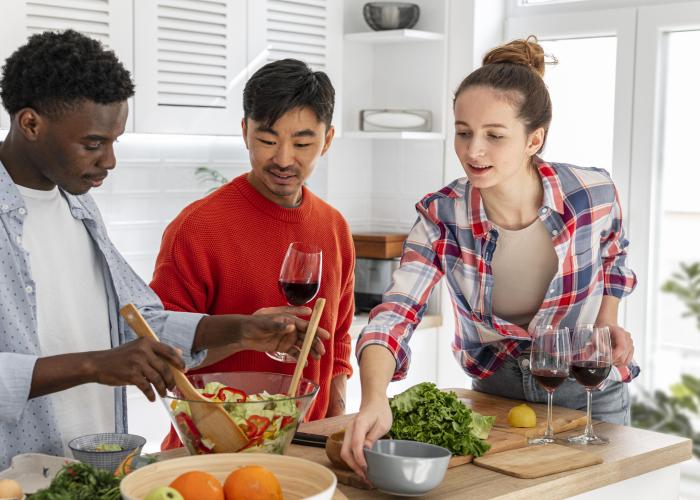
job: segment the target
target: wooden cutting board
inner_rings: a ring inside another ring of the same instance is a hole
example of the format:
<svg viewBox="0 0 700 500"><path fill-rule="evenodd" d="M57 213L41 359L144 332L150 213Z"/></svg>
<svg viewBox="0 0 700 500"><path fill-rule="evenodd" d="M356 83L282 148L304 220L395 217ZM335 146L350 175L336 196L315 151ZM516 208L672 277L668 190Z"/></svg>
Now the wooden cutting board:
<svg viewBox="0 0 700 500"><path fill-rule="evenodd" d="M480 414L496 416L494 429L523 435L529 438L543 435L546 428L547 408L546 404L527 403L535 412L537 416L537 425L533 428L516 428L510 427L507 421L508 411L514 406L522 402L473 391L458 388L444 390L449 391L454 391L462 402ZM586 426L586 413L554 405L553 410L553 428L555 434Z"/></svg>
<svg viewBox="0 0 700 500"><path fill-rule="evenodd" d="M323 448L318 448L306 446L292 445L287 454L308 459L320 463L333 471L337 477L340 483L358 488L369 489L369 487L358 475L351 471L335 467L328 459ZM488 440L492 447L486 454L492 454L527 446L527 438L523 435L515 433L509 433L498 430L493 430ZM345 429L347 425L355 414L351 414L303 424L298 428L302 432L317 434L327 436L335 432ZM466 456L453 456L449 463L449 468L469 463L473 460L472 455Z"/></svg>
<svg viewBox="0 0 700 500"><path fill-rule="evenodd" d="M492 455L486 455L474 460L475 465L516 477L530 479L602 463L602 458L589 452L554 444L530 446Z"/></svg>

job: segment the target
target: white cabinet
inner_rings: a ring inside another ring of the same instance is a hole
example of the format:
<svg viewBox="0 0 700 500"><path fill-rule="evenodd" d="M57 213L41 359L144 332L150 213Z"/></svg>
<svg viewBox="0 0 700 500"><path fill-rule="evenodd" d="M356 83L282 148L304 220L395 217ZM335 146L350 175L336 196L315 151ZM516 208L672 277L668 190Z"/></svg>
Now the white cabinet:
<svg viewBox="0 0 700 500"><path fill-rule="evenodd" d="M64 30L70 28L102 41L107 47L113 50L128 70L133 72L133 50L131 25L133 16L133 5L131 1L106 0L3 0L0 15L0 64L20 46L26 42L28 36L48 30ZM9 118L4 110L0 113L0 128L9 128ZM126 128L132 130L131 121Z"/></svg>
<svg viewBox="0 0 700 500"><path fill-rule="evenodd" d="M135 128L136 132L231 135L240 133L241 103L242 89L247 77L247 0L230 0L226 2L213 2L201 0L141 0L135 3L134 22L136 97L135 95Z"/></svg>

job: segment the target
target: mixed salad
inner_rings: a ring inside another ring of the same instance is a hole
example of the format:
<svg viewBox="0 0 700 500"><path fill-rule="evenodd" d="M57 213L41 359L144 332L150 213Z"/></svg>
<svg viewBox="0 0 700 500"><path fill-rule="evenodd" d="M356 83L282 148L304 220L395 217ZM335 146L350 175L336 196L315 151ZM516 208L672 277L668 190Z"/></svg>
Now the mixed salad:
<svg viewBox="0 0 700 500"><path fill-rule="evenodd" d="M296 405L295 400L284 394L271 394L264 392L257 394L247 394L243 391L230 387L218 382L208 382L204 388L198 390L204 397L215 403L224 403L223 407L231 418L242 430L250 440L242 451L273 453L282 454L286 446L292 440L301 413ZM214 443L200 433L192 419L188 401L173 400L170 405L179 433L190 453L205 454L213 452Z"/></svg>

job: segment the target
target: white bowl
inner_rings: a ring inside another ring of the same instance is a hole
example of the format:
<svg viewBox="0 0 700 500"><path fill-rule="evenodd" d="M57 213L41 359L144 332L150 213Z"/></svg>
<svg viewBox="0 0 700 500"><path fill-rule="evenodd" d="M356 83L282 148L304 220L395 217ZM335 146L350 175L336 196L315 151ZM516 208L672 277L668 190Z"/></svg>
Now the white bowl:
<svg viewBox="0 0 700 500"><path fill-rule="evenodd" d="M337 487L337 478L329 469L311 461L289 456L259 453L238 454L228 453L184 457L155 463L132 472L123 479L120 486L120 491L124 500L141 500L154 488L168 485L182 473L194 470L204 471L210 473L223 483L229 474L237 468L248 465L259 465L265 467L275 474L280 483L285 500L307 499L314 500L331 500Z"/></svg>

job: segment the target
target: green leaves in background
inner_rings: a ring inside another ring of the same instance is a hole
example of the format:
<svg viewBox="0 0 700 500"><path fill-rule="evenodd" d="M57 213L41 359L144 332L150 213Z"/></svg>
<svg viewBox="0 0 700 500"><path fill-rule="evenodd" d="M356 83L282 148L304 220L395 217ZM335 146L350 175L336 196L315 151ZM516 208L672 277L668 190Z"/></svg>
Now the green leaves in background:
<svg viewBox="0 0 700 500"><path fill-rule="evenodd" d="M207 184L211 183L216 184L208 190L206 194L213 192L221 186L227 183L229 180L218 171L214 169L207 167L198 167L195 172L195 175L201 184Z"/></svg>
<svg viewBox="0 0 700 500"><path fill-rule="evenodd" d="M700 262L696 262L689 264L680 263L681 271L672 274L672 278L665 282L662 287L662 291L673 294L683 302L687 310L683 313L682 317L695 317L697 326L700 331Z"/></svg>
<svg viewBox="0 0 700 500"><path fill-rule="evenodd" d="M643 391L643 398L637 398L633 401L631 410L633 426L659 432L673 434L693 439L693 454L700 459L700 432L696 432L693 427L693 420L700 419L700 379L687 374L684 374L681 383L675 384L670 387L670 394L657 390L653 394Z"/></svg>
<svg viewBox="0 0 700 500"><path fill-rule="evenodd" d="M700 432L695 431L693 423L700 421L700 379L684 373L681 377L681 382L671 386L669 393L658 390L651 394L643 390L641 397L635 397L632 403L631 413L633 426L660 432L673 434L693 439L693 454L700 459ZM663 284L662 291L674 295L684 303L686 310L682 316L695 318L697 327L700 331L700 262L695 262L690 264L680 263L680 271L673 273L670 279Z"/></svg>

